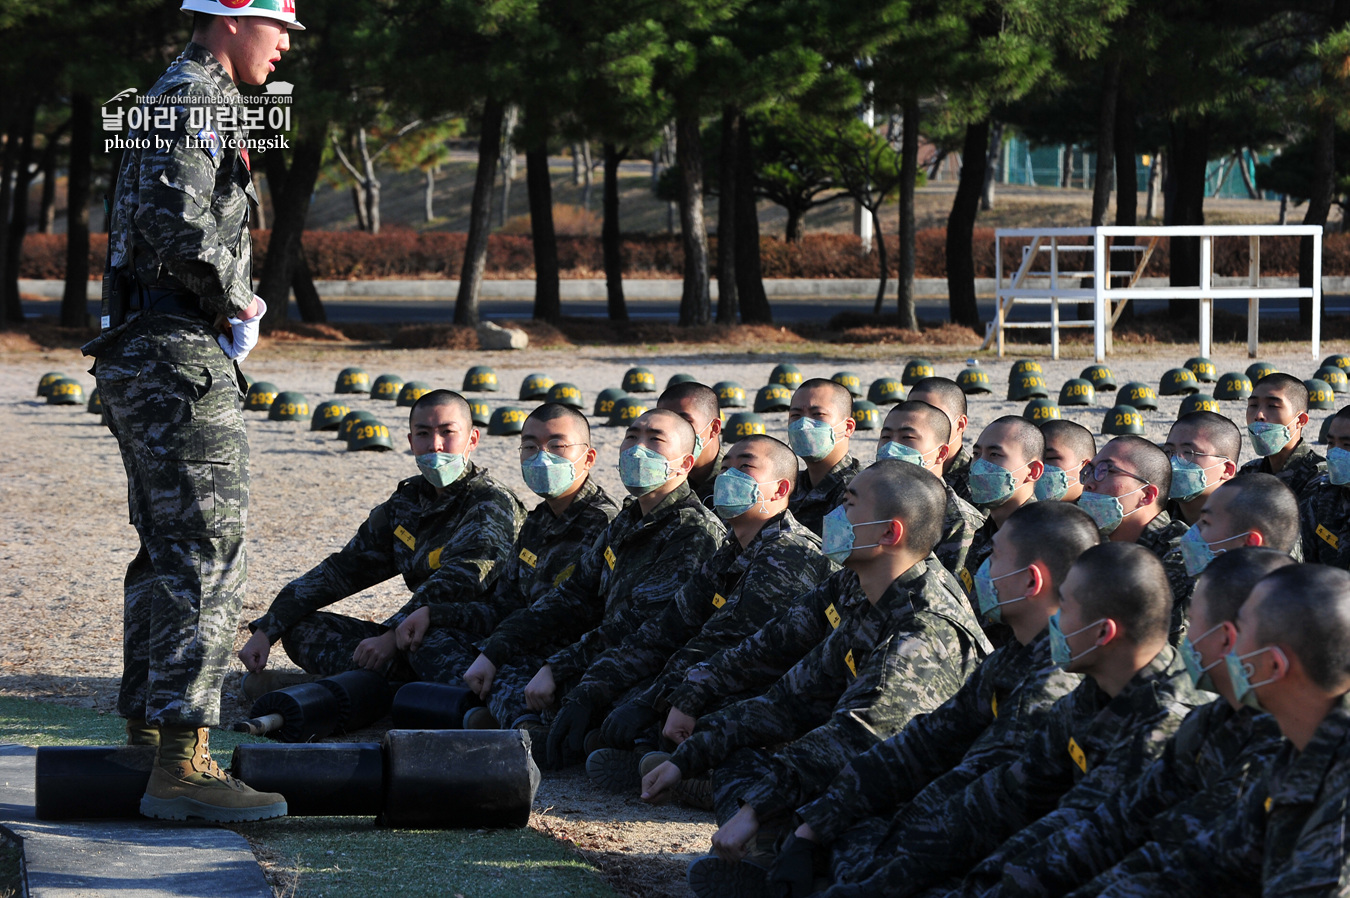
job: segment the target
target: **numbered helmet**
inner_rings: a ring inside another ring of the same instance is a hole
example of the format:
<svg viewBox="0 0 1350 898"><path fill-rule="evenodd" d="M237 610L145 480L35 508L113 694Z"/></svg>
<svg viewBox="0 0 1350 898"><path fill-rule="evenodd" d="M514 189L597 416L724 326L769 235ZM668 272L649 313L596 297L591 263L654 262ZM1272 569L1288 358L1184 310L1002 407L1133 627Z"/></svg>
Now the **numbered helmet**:
<svg viewBox="0 0 1350 898"><path fill-rule="evenodd" d="M272 403L281 391L271 382L260 381L252 384L248 389L244 402L244 409L250 411L265 412L269 410Z"/></svg>
<svg viewBox="0 0 1350 898"><path fill-rule="evenodd" d="M1335 393L1331 386L1324 381L1316 378L1303 381L1309 392L1308 401L1308 408L1313 409L1335 409Z"/></svg>
<svg viewBox="0 0 1350 898"><path fill-rule="evenodd" d="M1166 396L1175 395L1185 395L1199 391L1199 383L1193 372L1188 368L1171 368L1163 374L1160 384L1159 393Z"/></svg>
<svg viewBox="0 0 1350 898"><path fill-rule="evenodd" d="M1135 407L1127 404L1123 404L1115 406L1106 413L1102 426L1101 433L1105 435L1116 435L1129 434L1144 435L1145 431L1141 414Z"/></svg>
<svg viewBox="0 0 1350 898"><path fill-rule="evenodd" d="M35 396L43 398L47 396L51 386L58 381L69 378L64 372L55 371L51 371L44 374L41 378Z"/></svg>
<svg viewBox="0 0 1350 898"><path fill-rule="evenodd" d="M1038 361L1027 358L1016 360L1010 369L1009 378L1011 384L1018 376L1028 373L1035 373L1043 376L1044 372Z"/></svg>
<svg viewBox="0 0 1350 898"><path fill-rule="evenodd" d="M339 400L329 400L323 402L314 409L311 419L311 431L323 431L336 430L344 418L351 410L349 406Z"/></svg>
<svg viewBox="0 0 1350 898"><path fill-rule="evenodd" d="M398 407L411 407L419 398L432 390L428 383L421 381L407 381L399 391L396 403Z"/></svg>
<svg viewBox="0 0 1350 898"><path fill-rule="evenodd" d="M965 394L969 395L985 393L993 393L988 371L977 365L964 368L957 376L957 383Z"/></svg>
<svg viewBox="0 0 1350 898"><path fill-rule="evenodd" d="M1197 356L1187 360L1184 367L1191 371L1200 383L1211 383L1216 381L1217 375L1214 363L1209 358Z"/></svg>
<svg viewBox="0 0 1350 898"><path fill-rule="evenodd" d="M381 374L372 385L370 393L372 399L391 401L396 401L404 385L404 381L401 376L393 374Z"/></svg>
<svg viewBox="0 0 1350 898"><path fill-rule="evenodd" d="M95 387L90 394L86 408L87 413L102 415L103 409L99 388Z"/></svg>
<svg viewBox="0 0 1350 898"><path fill-rule="evenodd" d="M290 30L305 30L305 26L297 21L294 0L183 0L180 10L186 12L198 12L220 16L261 16L282 21Z"/></svg>
<svg viewBox="0 0 1350 898"><path fill-rule="evenodd" d="M879 405L894 404L905 400L906 389L900 378L888 377L882 377L873 381L869 388L867 396L868 400Z"/></svg>
<svg viewBox="0 0 1350 898"><path fill-rule="evenodd" d="M687 373L676 373L669 378L665 387L668 389L679 384L692 382L697 383L698 379L692 375Z"/></svg>
<svg viewBox="0 0 1350 898"><path fill-rule="evenodd" d="M1350 373L1350 355L1344 354L1335 354L1329 356L1323 360L1322 366L1333 366L1338 367Z"/></svg>
<svg viewBox="0 0 1350 898"><path fill-rule="evenodd" d="M840 371L831 376L832 381L846 388L852 397L856 399L863 397L862 385L860 376L855 373L848 371Z"/></svg>
<svg viewBox="0 0 1350 898"><path fill-rule="evenodd" d="M1033 399L1025 406L1022 417L1038 426L1050 420L1056 420L1062 417L1059 405L1049 399Z"/></svg>
<svg viewBox="0 0 1350 898"><path fill-rule="evenodd" d="M1252 394L1252 383L1246 374L1239 372L1229 372L1224 374L1218 379L1213 396L1219 400L1245 400Z"/></svg>
<svg viewBox="0 0 1350 898"><path fill-rule="evenodd" d="M388 427L374 417L358 420L353 427L347 442L348 451L388 451L393 449Z"/></svg>
<svg viewBox="0 0 1350 898"><path fill-rule="evenodd" d="M1178 419L1188 414L1199 411L1207 411L1222 414L1220 403L1211 395L1197 392L1186 396L1179 405Z"/></svg>
<svg viewBox="0 0 1350 898"><path fill-rule="evenodd" d="M767 383L788 387L791 391L803 382L803 376L798 367L790 363L780 363L772 370Z"/></svg>
<svg viewBox="0 0 1350 898"><path fill-rule="evenodd" d="M350 441L354 429L363 422L378 422L377 418L373 413L362 410L356 410L348 413L342 418L337 429L337 438L346 441Z"/></svg>
<svg viewBox="0 0 1350 898"><path fill-rule="evenodd" d="M1350 389L1350 383L1344 370L1337 366L1328 365L1318 369L1314 377L1327 383L1335 393L1343 393Z"/></svg>
<svg viewBox="0 0 1350 898"><path fill-rule="evenodd" d="M626 371L621 384L622 388L629 394L655 392L657 383L653 372L643 366L635 366Z"/></svg>
<svg viewBox="0 0 1350 898"><path fill-rule="evenodd" d="M1065 382L1060 390L1058 404L1062 406L1091 406L1095 404L1095 389L1092 383L1086 379L1081 377L1071 379Z"/></svg>
<svg viewBox="0 0 1350 898"><path fill-rule="evenodd" d="M528 412L519 408L506 406L496 409L492 414L488 426L488 434L492 436L498 436L518 434L522 432L524 422L528 416Z"/></svg>
<svg viewBox="0 0 1350 898"><path fill-rule="evenodd" d="M748 436L766 434L766 428L762 416L753 412L738 412L729 416L724 425L722 433L725 442L730 443Z"/></svg>
<svg viewBox="0 0 1350 898"><path fill-rule="evenodd" d="M738 383L730 380L718 382L713 388L718 400L719 408L744 408L747 404L746 393L744 388Z"/></svg>
<svg viewBox="0 0 1350 898"><path fill-rule="evenodd" d="M1125 404L1130 406L1137 410L1141 409L1156 410L1158 406L1157 394L1152 387L1142 382L1137 381L1126 383L1119 391L1118 398Z"/></svg>
<svg viewBox="0 0 1350 898"><path fill-rule="evenodd" d="M875 430L881 427L882 417L880 410L876 404L866 400L855 400L852 405L852 416L855 422L857 430Z"/></svg>
<svg viewBox="0 0 1350 898"><path fill-rule="evenodd" d="M1117 384L1111 371L1106 365L1099 364L1089 366L1080 373L1080 377L1091 382L1096 391L1113 391L1117 389Z"/></svg>
<svg viewBox="0 0 1350 898"><path fill-rule="evenodd" d="M1049 398L1049 392L1044 378L1040 373L1032 372L1027 372L1016 376L1010 382L1007 397L1008 401L1020 401L1035 398Z"/></svg>
<svg viewBox="0 0 1350 898"><path fill-rule="evenodd" d="M468 400L470 408L472 422L475 426L482 427L487 426L490 422L492 411L490 405L484 400L480 398L474 398Z"/></svg>
<svg viewBox="0 0 1350 898"><path fill-rule="evenodd" d="M339 394L364 394L370 392L370 379L368 374L364 369L357 367L347 367L340 372L337 378L334 391Z"/></svg>
<svg viewBox="0 0 1350 898"><path fill-rule="evenodd" d="M519 400L541 400L546 398L550 389L554 386L555 381L549 375L535 372L527 375L523 380L520 387Z"/></svg>
<svg viewBox="0 0 1350 898"><path fill-rule="evenodd" d="M561 382L554 385L548 392L547 401L560 404L581 411L584 407L584 397L582 392L576 385L566 382Z"/></svg>
<svg viewBox="0 0 1350 898"><path fill-rule="evenodd" d="M594 408L593 415L597 417L608 417L612 414L615 403L620 400L627 397L626 393L618 388L606 388L597 396Z"/></svg>
<svg viewBox="0 0 1350 898"><path fill-rule="evenodd" d="M1257 361L1249 365L1245 372L1250 381L1254 385L1262 378L1273 373L1278 373L1278 368L1272 364L1264 361Z"/></svg>
<svg viewBox="0 0 1350 898"><path fill-rule="evenodd" d="M915 358L908 361L902 373L901 383L907 387L911 386L926 378L936 375L931 361L923 358Z"/></svg>
<svg viewBox="0 0 1350 898"><path fill-rule="evenodd" d="M627 427L650 408L641 400L635 397L625 396L615 401L608 421L608 425Z"/></svg>
<svg viewBox="0 0 1350 898"><path fill-rule="evenodd" d="M488 366L478 365L470 368L466 373L463 383L462 390L466 392L495 392L499 390L498 378L494 370Z"/></svg>
<svg viewBox="0 0 1350 898"><path fill-rule="evenodd" d="M757 392L753 408L756 413L787 411L790 407L792 391L784 385L771 383L763 387Z"/></svg>
<svg viewBox="0 0 1350 898"><path fill-rule="evenodd" d="M282 421L302 421L310 419L310 410L307 399L304 394L296 391L284 391L279 393L269 408L268 419Z"/></svg>
<svg viewBox="0 0 1350 898"><path fill-rule="evenodd" d="M50 385L46 396L47 405L85 405L85 398L82 386L79 382L71 378L63 377Z"/></svg>

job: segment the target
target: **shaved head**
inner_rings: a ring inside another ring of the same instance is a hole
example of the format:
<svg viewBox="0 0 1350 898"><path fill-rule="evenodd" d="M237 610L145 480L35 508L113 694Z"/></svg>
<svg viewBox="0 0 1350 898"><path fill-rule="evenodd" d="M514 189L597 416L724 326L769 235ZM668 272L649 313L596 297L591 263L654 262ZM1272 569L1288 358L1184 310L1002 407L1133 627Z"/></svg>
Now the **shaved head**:
<svg viewBox="0 0 1350 898"><path fill-rule="evenodd" d="M653 428L661 430L668 434L671 444L679 455L692 455L695 441L695 434L691 425L677 413L664 409L652 409L639 416L628 429L630 435L636 430Z"/></svg>
<svg viewBox="0 0 1350 898"><path fill-rule="evenodd" d="M1209 411L1196 411L1181 417L1172 426L1168 439L1169 443L1190 441L1180 439L1184 435L1193 435L1201 437L1213 447L1216 453L1236 462L1241 452L1241 432L1235 423L1225 416Z"/></svg>
<svg viewBox="0 0 1350 898"><path fill-rule="evenodd" d="M1153 553L1136 543L1108 542L1086 549L1071 568L1081 572L1081 579L1095 587L1079 598L1084 621L1106 618L1114 620L1135 644L1166 640L1169 633L1173 598L1163 564Z"/></svg>
<svg viewBox="0 0 1350 898"><path fill-rule="evenodd" d="M785 443L773 437L761 434L741 438L729 449L724 458L724 467L732 466L738 452L744 449L750 449L765 459L771 477L777 480L786 480L795 489L798 473L798 458Z"/></svg>
<svg viewBox="0 0 1350 898"><path fill-rule="evenodd" d="M1117 457L1128 462L1135 474L1157 487L1158 494L1154 504L1160 506L1166 503L1172 479L1171 462L1166 453L1155 444L1137 435L1120 435L1109 441L1107 445Z"/></svg>
<svg viewBox="0 0 1350 898"><path fill-rule="evenodd" d="M457 392L441 389L426 392L414 402L410 409L409 416L409 428L420 411L445 406L455 407L457 417L461 418L467 426L473 427L471 408L469 402Z"/></svg>
<svg viewBox="0 0 1350 898"><path fill-rule="evenodd" d="M944 377L934 376L920 380L911 387L909 398L924 401L942 410L953 420L968 414L968 405L965 393L955 381Z"/></svg>
<svg viewBox="0 0 1350 898"><path fill-rule="evenodd" d="M826 406L837 416L837 420L843 420L852 417L852 396L846 388L836 382L822 378L813 378L803 382L793 394L792 405L794 410L799 410L798 397L802 397L804 402L807 396L812 396L812 404L821 404Z"/></svg>
<svg viewBox="0 0 1350 898"><path fill-rule="evenodd" d="M1257 622L1256 640L1263 645L1284 644L1292 650L1314 684L1329 692L1343 690L1350 681L1350 572L1320 564L1297 564L1283 567L1267 575L1253 589L1251 597Z"/></svg>

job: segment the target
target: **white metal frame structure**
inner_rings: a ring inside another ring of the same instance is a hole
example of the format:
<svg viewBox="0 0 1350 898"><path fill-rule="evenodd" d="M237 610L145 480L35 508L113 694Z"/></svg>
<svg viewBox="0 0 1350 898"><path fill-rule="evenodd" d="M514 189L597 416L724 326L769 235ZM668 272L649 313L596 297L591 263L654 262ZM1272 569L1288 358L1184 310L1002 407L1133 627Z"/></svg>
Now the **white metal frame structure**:
<svg viewBox="0 0 1350 898"><path fill-rule="evenodd" d="M1214 299L1246 299L1248 303L1248 354L1254 358L1258 350L1259 303L1262 298L1311 298L1313 306L1311 354L1315 360L1320 356L1322 227L1310 225L1284 226L1253 226L1207 226L996 229L996 314L983 348L996 341L999 357L1004 356L1006 331L1013 329L1050 329L1052 358L1059 359L1059 331L1063 328L1094 328L1094 358L1101 363L1112 348L1112 330L1130 299L1198 299L1200 355L1211 355ZM1269 236L1296 237L1313 236L1313 287L1260 286L1260 239ZM1157 244L1162 237L1196 237L1200 239L1200 285L1190 287L1141 287L1137 285ZM1213 240L1217 237L1247 237L1250 249L1248 283L1242 287L1215 287L1213 269ZM1031 243L1023 247L1020 265L1006 284L1003 274L1003 241L1028 237ZM1050 306L1050 321L1012 322L1008 316L1015 305ZM1060 302L1093 303L1094 321L1060 321ZM1092 277L1092 287L1065 286L1064 280ZM1145 239L1122 246L1108 245L1110 240L1121 237ZM1065 255L1076 261L1091 253L1091 263L1063 265ZM1121 256L1134 256L1125 268L1107 263ZM1110 287L1112 277L1129 278L1126 287ZM1090 243L1060 244L1064 238L1090 238ZM1036 268L1041 254L1048 256L1048 270Z"/></svg>

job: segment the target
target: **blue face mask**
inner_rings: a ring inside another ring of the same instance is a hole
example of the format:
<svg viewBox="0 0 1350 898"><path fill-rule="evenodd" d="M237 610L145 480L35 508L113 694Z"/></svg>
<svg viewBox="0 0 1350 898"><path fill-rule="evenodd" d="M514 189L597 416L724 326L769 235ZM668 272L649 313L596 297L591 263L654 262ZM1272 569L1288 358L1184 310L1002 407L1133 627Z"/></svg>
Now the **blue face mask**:
<svg viewBox="0 0 1350 898"><path fill-rule="evenodd" d="M1077 635L1094 627L1106 619L1099 619L1069 634L1063 632L1060 625L1060 612L1058 611L1049 618L1049 633L1052 661L1062 669L1067 671L1073 662L1100 647L1095 644L1081 653L1074 655L1067 641L1069 637Z"/></svg>
<svg viewBox="0 0 1350 898"><path fill-rule="evenodd" d="M706 446L707 442L701 434L701 432L696 432L696 435L693 452L693 456L696 460L701 457L703 450ZM712 426L712 422L711 421L703 430L710 430Z"/></svg>
<svg viewBox="0 0 1350 898"><path fill-rule="evenodd" d="M795 454L809 461L818 461L828 455L837 442L835 427L825 422L807 417L802 417L790 423L788 430L789 444Z"/></svg>
<svg viewBox="0 0 1350 898"><path fill-rule="evenodd" d="M895 459L906 461L921 467L928 467L923 454L907 444L892 441L888 441L881 445L877 451L876 460Z"/></svg>
<svg viewBox="0 0 1350 898"><path fill-rule="evenodd" d="M1002 621L1001 606L1025 600L1026 596L1020 596L1004 601L999 599L995 585L997 581L1028 570L1029 566L1008 573L995 578L990 575L990 559L987 558L981 565L974 578L976 597L979 612L990 622L997 623Z"/></svg>
<svg viewBox="0 0 1350 898"><path fill-rule="evenodd" d="M1203 660L1195 645L1222 627L1222 623L1211 628L1193 640L1188 636L1184 638L1180 646L1180 652L1187 671L1194 685L1199 689L1210 692L1219 692L1209 671L1224 661L1222 657L1208 665L1203 665Z"/></svg>
<svg viewBox="0 0 1350 898"><path fill-rule="evenodd" d="M1334 446L1326 455L1329 482L1334 485L1341 486L1350 485L1350 451Z"/></svg>
<svg viewBox="0 0 1350 898"><path fill-rule="evenodd" d="M1076 504L1091 517L1103 535L1108 535L1116 529L1127 515L1118 497L1085 491L1080 496ZM1125 494L1127 496L1146 488L1144 486Z"/></svg>
<svg viewBox="0 0 1350 898"><path fill-rule="evenodd" d="M1257 456L1266 457L1276 454L1286 446L1292 438L1292 431L1289 426L1270 422L1255 421L1249 424L1248 429L1251 438L1253 450Z"/></svg>
<svg viewBox="0 0 1350 898"><path fill-rule="evenodd" d="M715 512L724 520L730 520L747 512L758 502L765 501L759 482L755 481L751 476L738 469L732 468L720 473L714 481L713 499Z"/></svg>
<svg viewBox="0 0 1350 898"><path fill-rule="evenodd" d="M889 523L889 519L862 523L855 525L847 519L845 507L841 505L825 516L823 520L822 550L826 557L837 564L844 564L855 549L876 547L880 543L855 546L855 528L874 524Z"/></svg>
<svg viewBox="0 0 1350 898"><path fill-rule="evenodd" d="M1078 482L1077 479L1070 480L1068 472L1056 466L1045 465L1042 475L1035 483L1034 494L1038 501L1051 501L1060 500L1068 491L1071 485Z"/></svg>
<svg viewBox="0 0 1350 898"><path fill-rule="evenodd" d="M466 455L462 453L456 454L432 452L416 456L415 461L424 478L433 486L442 489L448 487L462 476L466 468L467 462Z"/></svg>
<svg viewBox="0 0 1350 898"><path fill-rule="evenodd" d="M1240 656L1232 651L1225 655L1224 660L1234 692L1235 699L1240 703L1259 711L1265 711L1254 691L1255 689L1273 682L1280 677L1272 677L1257 683L1250 683L1250 677L1254 670L1253 665L1244 662L1248 659L1269 651L1278 653L1283 657L1281 650L1274 646L1268 646Z"/></svg>
<svg viewBox="0 0 1350 898"><path fill-rule="evenodd" d="M1211 543L1205 541L1196 524L1191 526L1178 543L1188 575L1196 578L1204 571L1217 555L1229 551L1226 549L1217 549L1213 547L1235 540L1245 538L1252 531L1248 531Z"/></svg>
<svg viewBox="0 0 1350 898"><path fill-rule="evenodd" d="M1016 473L979 457L971 463L969 471L969 482L973 505L982 506L996 506L1003 503L1018 488ZM1029 465L1024 465L1014 470L1018 472Z"/></svg>
<svg viewBox="0 0 1350 898"><path fill-rule="evenodd" d="M566 458L541 450L531 459L521 464L522 476L528 488L538 495L545 498L555 498L562 494L575 482L577 475L575 464Z"/></svg>
<svg viewBox="0 0 1350 898"><path fill-rule="evenodd" d="M1183 459L1171 457L1172 479L1168 498L1183 501L1188 501L1201 494L1208 485L1206 473L1209 469Z"/></svg>
<svg viewBox="0 0 1350 898"><path fill-rule="evenodd" d="M674 475L669 461L659 453L645 446L639 444L622 451L619 460L620 479L631 494L635 496L643 496L663 485Z"/></svg>

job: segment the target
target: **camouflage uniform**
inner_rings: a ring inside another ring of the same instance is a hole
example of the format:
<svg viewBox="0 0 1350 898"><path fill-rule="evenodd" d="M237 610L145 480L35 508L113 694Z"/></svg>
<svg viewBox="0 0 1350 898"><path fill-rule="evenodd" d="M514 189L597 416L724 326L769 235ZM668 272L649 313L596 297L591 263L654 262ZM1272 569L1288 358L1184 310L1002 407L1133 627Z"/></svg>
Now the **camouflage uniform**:
<svg viewBox="0 0 1350 898"><path fill-rule="evenodd" d="M728 820L742 803L752 805L760 819L789 812L819 794L852 758L904 727L915 715L935 708L957 691L992 648L982 634L956 581L929 555L896 579L874 606L871 602L855 607L835 630L766 692L701 719L693 735L678 747L671 759L687 778L717 766L714 776L718 821ZM781 746L776 752L758 751Z"/></svg>
<svg viewBox="0 0 1350 898"><path fill-rule="evenodd" d="M1190 527L1179 520L1172 520L1166 511L1160 511L1146 526L1136 541L1137 544L1147 549L1162 562L1173 597L1170 643L1178 645L1186 632L1190 599L1194 586L1194 581L1187 572L1183 557L1177 545Z"/></svg>
<svg viewBox="0 0 1350 898"><path fill-rule="evenodd" d="M1149 882L1182 864L1185 846L1201 844L1208 832L1231 815L1246 788L1262 775L1283 741L1274 718L1244 706L1236 711L1223 698L1196 709L1183 722L1161 756L1132 787L1108 799L1089 814L1004 865L1000 895L1058 896L1090 881L1086 893L1096 895L1109 888Z"/></svg>
<svg viewBox="0 0 1350 898"><path fill-rule="evenodd" d="M1254 458L1238 469L1238 476L1254 473L1262 473L1273 474L1292 490L1296 497L1301 497L1309 486L1320 476L1326 473L1326 462L1324 457L1316 453L1306 439L1300 439L1282 470L1277 473L1271 470L1269 457Z"/></svg>
<svg viewBox="0 0 1350 898"><path fill-rule="evenodd" d="M716 478L721 471L727 443L723 441L719 446L718 454L705 477L700 480L694 480L691 476L689 483L691 489L700 502L710 507Z"/></svg>
<svg viewBox="0 0 1350 898"><path fill-rule="evenodd" d="M848 453L842 458L817 485L813 485L806 470L799 472L796 486L789 500L789 509L797 520L805 527L819 536L822 532L824 516L843 503L847 486L862 467L861 463Z"/></svg>
<svg viewBox="0 0 1350 898"><path fill-rule="evenodd" d="M894 832L876 855L882 865L866 881L829 890L830 895L912 895L934 887L953 888L974 864L992 870L1078 820L1136 780L1161 753L1185 716L1203 698L1191 685L1178 651L1167 645L1113 699L1089 678L1057 703L1018 759L987 772L934 813L909 819L902 831Z"/></svg>
<svg viewBox="0 0 1350 898"><path fill-rule="evenodd" d="M507 617L483 645L482 652L498 669L489 706L504 725L525 713L524 688L542 665L535 664L537 654L557 648L542 662L549 665L561 696L582 677L589 664L652 618L659 615L684 582L717 550L726 528L697 499L686 484L682 484L645 515L636 499L628 498L614 520L579 558L576 572L531 604Z"/></svg>
<svg viewBox="0 0 1350 898"><path fill-rule="evenodd" d="M283 588L264 615L251 623L249 628L265 632L273 643L279 638L293 662L311 673L330 675L354 668L353 654L358 643L397 626L408 613L423 605L453 599L467 602L481 599L491 591L506 564L525 512L513 493L496 482L486 470L469 461L463 476L439 496L420 474L401 482L391 497L373 510L347 545ZM414 595L405 607L383 624L318 610L400 574ZM397 680L416 679L400 652L386 673Z"/></svg>
<svg viewBox="0 0 1350 898"><path fill-rule="evenodd" d="M1332 484L1323 474L1306 489L1300 500L1301 540L1306 552L1306 562L1324 564L1345 569L1350 568L1350 489Z"/></svg>
<svg viewBox="0 0 1350 898"><path fill-rule="evenodd" d="M963 445L943 475L944 480L963 500L973 503L969 482L970 466L973 458Z"/></svg>
<svg viewBox="0 0 1350 898"><path fill-rule="evenodd" d="M974 575L992 552L992 540L999 526L990 513L993 509L977 509L986 516L981 526L976 529L963 568L957 572L957 576L968 595L974 596ZM1029 504L1038 500L1033 496L1029 496L1024 504Z"/></svg>
<svg viewBox="0 0 1350 898"><path fill-rule="evenodd" d="M111 208L109 251L113 268L133 269L142 310L85 345L84 353L96 357L94 369L106 421L118 441L128 478L128 506L141 545L124 578L123 675L117 710L123 716L168 725L201 727L218 724L220 692L245 591L246 563L244 542L249 482L247 435L238 406L238 371L216 342L215 317L239 315L252 304L250 236L247 229L248 200L253 197L246 155L223 144L239 132L199 134L205 148L190 147L186 104L156 107L174 114L173 129L132 133L151 147L125 151ZM202 46L191 43L145 95L237 99L240 93L222 65Z"/></svg>
<svg viewBox="0 0 1350 898"><path fill-rule="evenodd" d="M957 495L953 488L944 481L947 498L943 527L943 535L934 552L941 565L965 584L962 576L977 533L985 526L988 515Z"/></svg>

